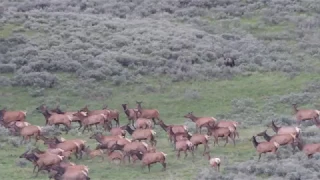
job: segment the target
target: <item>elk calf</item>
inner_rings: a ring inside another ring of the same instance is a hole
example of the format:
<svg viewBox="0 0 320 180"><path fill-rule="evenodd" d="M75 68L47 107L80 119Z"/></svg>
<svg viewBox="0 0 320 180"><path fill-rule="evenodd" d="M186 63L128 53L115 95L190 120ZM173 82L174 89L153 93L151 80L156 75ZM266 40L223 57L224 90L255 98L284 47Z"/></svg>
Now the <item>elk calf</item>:
<svg viewBox="0 0 320 180"><path fill-rule="evenodd" d="M211 158L210 153L208 152L206 152L206 154L208 158L210 166L216 168L219 173L220 170L220 166L221 162L220 158Z"/></svg>

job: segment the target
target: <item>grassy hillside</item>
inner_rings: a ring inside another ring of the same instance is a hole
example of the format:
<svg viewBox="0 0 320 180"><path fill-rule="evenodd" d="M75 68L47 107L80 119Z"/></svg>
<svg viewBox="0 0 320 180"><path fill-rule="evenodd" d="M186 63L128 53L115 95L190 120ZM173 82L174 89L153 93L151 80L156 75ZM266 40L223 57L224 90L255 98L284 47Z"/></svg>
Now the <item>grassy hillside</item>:
<svg viewBox="0 0 320 180"><path fill-rule="evenodd" d="M129 1L125 0L61 1L13 1L5 0L0 2L0 108L28 110L27 120L33 124L44 125L44 117L34 109L43 103L52 108L59 103L63 110L76 110L88 104L90 109L99 109L105 104L121 111L120 124L128 123L120 104L128 102L130 108L135 106L135 101L143 101L143 107L159 109L161 118L168 124L186 124L193 133L195 129L194 123L182 117L188 112L193 111L195 115L231 119L242 122L239 128L240 136L236 148L229 144L225 147L214 147L210 144L211 154L222 159L222 172L218 173L208 168L208 161L201 156L202 148L198 151L194 163L190 158L177 160L163 130L156 127L158 143L158 149L168 154L167 172L161 172L161 165L153 165L150 173L140 169L140 161L137 165L115 166L106 161L94 160L72 160L76 163L89 165L91 179L220 179L320 179L318 155L308 161L302 153L292 154L290 147L281 147L279 161L272 155L266 155L258 164L255 151L249 139L254 134L265 129L267 124L273 120L282 125L291 125L295 122L292 116L291 103L298 103L299 107L320 109L319 52L319 6L317 1L263 1L223 0L219 1L201 0L196 1L180 0L147 0ZM19 146L20 138L7 136L7 131L2 128L0 132L0 171L2 179L47 179L47 174L42 174L37 178L32 178L32 167L30 163L17 158L30 144ZM303 139L307 142L318 142L319 130L311 123L304 123L302 127L303 131ZM82 134L74 129L65 138L85 138L91 147L95 147L96 142L88 138L92 133ZM223 65L225 57L235 59L236 66L232 68Z"/></svg>

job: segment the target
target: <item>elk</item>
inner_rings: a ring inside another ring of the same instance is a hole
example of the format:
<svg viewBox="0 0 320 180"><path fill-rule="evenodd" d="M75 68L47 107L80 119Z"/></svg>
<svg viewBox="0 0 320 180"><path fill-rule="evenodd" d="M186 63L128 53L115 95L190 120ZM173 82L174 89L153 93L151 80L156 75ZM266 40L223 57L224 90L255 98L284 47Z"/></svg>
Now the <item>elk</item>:
<svg viewBox="0 0 320 180"><path fill-rule="evenodd" d="M297 139L297 146L300 151L302 151L306 154L308 158L310 158L314 155L312 154L319 153L320 151L320 143L305 144L301 139Z"/></svg>
<svg viewBox="0 0 320 180"><path fill-rule="evenodd" d="M175 144L175 149L177 152L177 159L181 158L180 157L180 153L182 150L185 154L185 157L183 158L186 158L188 154L187 155L187 151L190 151L191 152L193 157L194 157L194 150L193 146L194 147L192 142L188 140L184 140L180 141L177 141Z"/></svg>
<svg viewBox="0 0 320 180"><path fill-rule="evenodd" d="M298 125L300 126L302 121L310 120L314 120L314 121L316 125L320 125L319 119L320 111L313 109L299 109L297 108L297 104L292 104L292 105L294 112L296 120Z"/></svg>
<svg viewBox="0 0 320 180"><path fill-rule="evenodd" d="M90 110L88 109L88 105L86 105L86 106L78 111L82 112L86 112L88 117L92 115L97 115L102 114L106 115L107 119L106 117L106 121L109 120L110 112L111 111L106 109L102 110Z"/></svg>
<svg viewBox="0 0 320 180"><path fill-rule="evenodd" d="M224 145L225 147L228 142L229 137L233 142L233 143L235 147L235 134L234 130L236 130L232 127L217 127L216 125L212 126L209 125L208 134L214 137L214 147L217 142L218 147L219 146L218 142L218 138L221 137L227 139Z"/></svg>
<svg viewBox="0 0 320 180"><path fill-rule="evenodd" d="M155 119L160 120L160 116L159 118L160 115L158 110L156 109L143 109L141 105L142 103L142 101L138 102L139 101L136 101L138 112L139 110L140 114L138 118L143 118L152 119L154 124L156 124Z"/></svg>
<svg viewBox="0 0 320 180"><path fill-rule="evenodd" d="M87 146L84 151L86 154L87 152L88 157L89 155L91 159L92 159L99 156L100 158L101 156L103 162L104 158L104 154L103 156L104 153L103 150L99 149L91 150L89 146Z"/></svg>
<svg viewBox="0 0 320 180"><path fill-rule="evenodd" d="M139 109L128 109L127 104L122 104L122 105L124 112L126 115L129 121L129 124L131 120L132 126L134 125L134 121L140 116L140 114L138 110ZM138 115L137 117L135 111L138 111Z"/></svg>
<svg viewBox="0 0 320 180"><path fill-rule="evenodd" d="M96 114L88 116L85 116L79 111L76 113L72 115L75 116L81 119L81 123L83 127L84 125L84 127L82 132L83 134L86 128L89 132L89 126L91 127L92 125L101 124L99 125L104 125L106 120L107 120L107 116L104 114Z"/></svg>
<svg viewBox="0 0 320 180"><path fill-rule="evenodd" d="M138 142L138 141L127 143L129 144L122 145L118 144L117 140L116 142L110 149L111 151L120 150L124 152L124 156L123 159L125 159L125 157L128 157L129 164L130 162L130 156L134 157L132 158L137 157L133 154L130 154L131 151L135 150L143 152L143 153L148 152L148 144L147 144L144 142ZM134 159L133 163L136 163L134 162L138 159Z"/></svg>
<svg viewBox="0 0 320 180"><path fill-rule="evenodd" d="M49 167L56 164L61 162L64 158L64 156L56 155L57 154L53 154L47 153L49 154L44 154L44 155L37 159L36 164L38 166L38 170L35 177L37 177L39 172L40 171L44 169L45 167Z"/></svg>
<svg viewBox="0 0 320 180"><path fill-rule="evenodd" d="M71 140L67 140L63 142L59 141L56 137L52 140L51 139L44 142L44 144L49 146L49 148L59 148L65 151L70 151L74 153L77 159L82 158L82 150L84 150L84 147L85 141L78 139ZM78 152L80 155L80 157L78 157Z"/></svg>
<svg viewBox="0 0 320 180"><path fill-rule="evenodd" d="M60 126L58 125L63 124L66 128L66 133L68 133L68 132L71 128L72 115L59 114L51 112L48 111L47 107L43 104L37 108L35 109L41 112L44 116L46 120L46 124L44 125L51 125Z"/></svg>
<svg viewBox="0 0 320 180"><path fill-rule="evenodd" d="M280 134L288 134L292 133L293 134L298 138L301 132L301 129L297 127L291 126L284 126L280 127L276 126L274 120L272 120L271 124L267 126L270 127L271 127L275 133Z"/></svg>
<svg viewBox="0 0 320 180"><path fill-rule="evenodd" d="M201 135L201 131L202 127L207 127L211 124L215 124L217 120L213 117L197 117L193 115L193 112L189 112L189 113L183 116L183 117L191 119L192 121L196 123L196 131L197 133L199 128L200 129L200 133Z"/></svg>
<svg viewBox="0 0 320 180"><path fill-rule="evenodd" d="M107 156L109 161L114 162L115 160L119 160L121 164L122 161L123 163L124 155L121 151L109 151L108 153L107 151Z"/></svg>
<svg viewBox="0 0 320 180"><path fill-rule="evenodd" d="M89 176L88 178L89 169L87 166L81 165L68 166L64 167L60 165L59 166L55 166L51 168L56 171L58 172L53 176L55 180L90 180Z"/></svg>
<svg viewBox="0 0 320 180"><path fill-rule="evenodd" d="M9 122L18 121L25 121L26 119L27 111L7 111L6 107L5 109L4 107L1 111L0 109L0 120L2 120L4 125L5 127L5 125L11 123Z"/></svg>
<svg viewBox="0 0 320 180"><path fill-rule="evenodd" d="M158 163L158 162L162 164L163 168L163 171L167 170L166 169L166 156L168 155L162 152L152 152L143 153L140 151L133 150L135 151L131 151L130 154L133 154L137 156L142 162L142 168L145 168L143 167L148 166L149 173L150 171L151 164Z"/></svg>
<svg viewBox="0 0 320 180"><path fill-rule="evenodd" d="M239 139L239 133L237 131L237 127L240 123L235 121L227 120L221 120L217 122L216 125L218 127L230 127L234 128L235 136L236 134Z"/></svg>
<svg viewBox="0 0 320 180"><path fill-rule="evenodd" d="M221 162L220 158L211 158L210 153L208 152L206 152L206 154L208 158L210 166L216 168L217 171L220 172L220 166Z"/></svg>
<svg viewBox="0 0 320 180"><path fill-rule="evenodd" d="M20 129L22 129L24 127L31 125L29 122L24 121L20 122L22 121L12 121L14 122L10 122L7 126L7 127L9 130L12 136L13 135L18 135Z"/></svg>
<svg viewBox="0 0 320 180"><path fill-rule="evenodd" d="M77 113L77 111L65 112L61 110L59 105L58 104L56 108L51 110L53 112L59 114L72 115L72 123L73 122L77 122L79 125L79 129L82 127L81 120L79 117L73 116L73 114ZM85 111L84 113L83 111L84 115L86 115Z"/></svg>
<svg viewBox="0 0 320 180"><path fill-rule="evenodd" d="M32 125L26 126L20 129L19 127L15 125L14 129L15 128L18 130L16 131L20 131L20 135L22 136L22 139L20 143L21 145L24 141L25 143L27 139L31 141L31 137L34 136L35 138L35 145L39 139L39 137L41 133L41 127L39 126Z"/></svg>
<svg viewBox="0 0 320 180"><path fill-rule="evenodd" d="M59 155L63 155L61 154L65 151L59 148L49 148L45 151L42 151L37 148L36 148L31 151L34 152L35 152L39 154L48 153L56 154Z"/></svg>
<svg viewBox="0 0 320 180"><path fill-rule="evenodd" d="M190 139L190 140L195 148L196 150L198 147L198 145L203 144L204 148L204 151L203 153L204 155L207 149L209 150L209 144L208 146L209 141L209 137L208 135L198 134L193 134L191 138Z"/></svg>
<svg viewBox="0 0 320 180"><path fill-rule="evenodd" d="M137 129L151 129L153 128L151 120L146 118L141 118L137 118L135 121L134 126ZM138 117L138 115L139 111L135 111L135 112L137 116Z"/></svg>
<svg viewBox="0 0 320 180"><path fill-rule="evenodd" d="M108 144L110 142L115 143L116 140L123 139L122 141L128 141L127 140L127 139L120 136L105 136L101 134L103 133L96 133L94 134L88 138L91 139L95 139L98 143L103 144L101 145ZM121 142L123 143L125 142Z"/></svg>
<svg viewBox="0 0 320 180"><path fill-rule="evenodd" d="M150 141L151 145L157 146L156 145L157 142L155 138L156 132L154 130L150 129L136 129L132 134L132 141L139 140L137 141L146 140Z"/></svg>
<svg viewBox="0 0 320 180"><path fill-rule="evenodd" d="M295 152L295 144L296 136L293 134L292 133L288 134L277 134L273 136L269 136L266 131L268 130L266 130L262 132L257 134L257 136L263 136L266 141L271 142L277 142L280 146L284 145L291 144L293 149L293 152Z"/></svg>
<svg viewBox="0 0 320 180"><path fill-rule="evenodd" d="M188 130L186 125L167 125L161 120L159 120L158 123L162 129L168 133L168 137L170 142L172 142L172 137L174 134L181 133L187 133L188 131Z"/></svg>
<svg viewBox="0 0 320 180"><path fill-rule="evenodd" d="M262 154L264 154L268 152L272 152L272 153L276 154L277 151L280 145L276 142L257 142L255 136L252 136L251 140L252 140L253 145L258 153L259 153L259 155L258 162L260 159Z"/></svg>
<svg viewBox="0 0 320 180"><path fill-rule="evenodd" d="M107 123L106 128L111 134L111 136L120 136L118 135L125 137L126 135L126 131L127 125L126 125L119 127L111 128Z"/></svg>
<svg viewBox="0 0 320 180"><path fill-rule="evenodd" d="M116 127L119 127L120 125L119 120L120 114L118 110L114 109L115 110L110 109L109 110L107 105L104 105L102 109L104 110L108 110L110 111L109 115L109 119L113 119L116 123Z"/></svg>

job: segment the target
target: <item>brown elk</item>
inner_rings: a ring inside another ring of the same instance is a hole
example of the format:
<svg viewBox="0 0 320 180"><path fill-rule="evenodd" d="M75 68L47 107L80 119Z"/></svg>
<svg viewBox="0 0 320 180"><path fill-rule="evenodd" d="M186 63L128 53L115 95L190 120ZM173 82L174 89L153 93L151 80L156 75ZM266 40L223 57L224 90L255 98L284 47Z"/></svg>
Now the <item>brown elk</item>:
<svg viewBox="0 0 320 180"><path fill-rule="evenodd" d="M118 144L118 142L115 143L110 149L111 151L120 150L124 152L124 155L123 160L125 160L125 157L128 157L129 164L130 162L130 157L131 155L134 159L133 164L137 160L136 156L134 154L130 154L131 151L135 150L140 151L144 153L148 152L149 148L148 144L144 142L140 142L136 141L134 142L133 142L123 145Z"/></svg>
<svg viewBox="0 0 320 180"><path fill-rule="evenodd" d="M199 128L200 130L200 134L201 132L202 127L207 127L207 129L209 125L214 124L215 124L217 120L213 117L197 117L193 115L193 112L189 112L188 114L184 115L185 118L189 118L190 119L194 122L196 123L196 131L197 133Z"/></svg>
<svg viewBox="0 0 320 180"><path fill-rule="evenodd" d="M71 129L72 115L59 114L51 112L49 112L46 106L42 104L42 105L36 108L36 110L41 111L41 113L44 115L46 122L45 126L46 125L51 125L60 126L58 125L62 124L64 125L66 129L66 134Z"/></svg>
<svg viewBox="0 0 320 180"><path fill-rule="evenodd" d="M305 144L302 140L298 138L297 141L297 146L299 150L304 152L308 157L309 158L310 158L314 155L312 154L319 153L320 151L320 143Z"/></svg>
<svg viewBox="0 0 320 180"><path fill-rule="evenodd" d="M210 166L216 168L219 173L220 170L220 166L221 162L220 158L211 158L210 153L208 152L206 152L206 154L208 158Z"/></svg>
<svg viewBox="0 0 320 180"><path fill-rule="evenodd" d="M126 115L130 123L130 120L133 127L134 123L134 122L140 115L139 111L137 110L139 109L128 109L127 104L122 104L122 105L124 112ZM138 116L137 117L135 111L137 111L138 111L138 114L139 112Z"/></svg>
<svg viewBox="0 0 320 180"><path fill-rule="evenodd" d="M95 158L96 157L101 157L103 162L104 158L104 153L102 149L99 149L91 150L89 146L87 146L84 151L86 154L87 152L88 157L89 155L91 159Z"/></svg>
<svg viewBox="0 0 320 180"><path fill-rule="evenodd" d="M104 114L96 114L88 116L84 116L82 113L82 112L79 111L76 113L72 115L78 117L81 121L82 126L84 127L82 132L83 134L86 128L89 132L89 126L91 130L92 125L96 125L99 124L103 126L104 124L105 126L105 121L107 120L107 116Z"/></svg>
<svg viewBox="0 0 320 180"><path fill-rule="evenodd" d="M27 111L7 111L6 107L5 109L4 107L1 111L0 109L0 120L3 121L3 125L5 126L11 122L16 121L25 121L26 119Z"/></svg>
<svg viewBox="0 0 320 180"><path fill-rule="evenodd" d="M268 152L272 152L272 153L276 154L277 151L280 145L276 142L257 142L255 136L252 136L251 140L252 140L253 145L258 153L259 155L258 162L260 159L262 154L264 154Z"/></svg>
<svg viewBox="0 0 320 180"><path fill-rule="evenodd" d="M166 169L166 156L168 155L162 152L155 152L149 153L150 152L145 153L140 152L142 151L131 151L130 154L133 154L137 156L142 162L142 168L146 166L148 166L149 173L150 171L151 164L158 163L158 162L162 164L163 168L163 171L167 170Z"/></svg>
<svg viewBox="0 0 320 180"><path fill-rule="evenodd" d="M270 127L271 127L275 133L280 134L293 134L298 138L301 132L301 129L297 127L291 126L284 126L280 127L276 126L274 120L272 120L271 124L267 126Z"/></svg>
<svg viewBox="0 0 320 180"><path fill-rule="evenodd" d="M31 141L31 137L34 136L35 140L35 142L36 144L39 139L40 134L41 136L41 127L39 126L32 125L26 126L20 129L19 127L15 125L16 130L19 132L22 137L22 139L20 143L21 145L24 141L25 143L27 139Z"/></svg>
<svg viewBox="0 0 320 180"><path fill-rule="evenodd" d="M53 176L55 180L90 180L89 176L88 178L89 169L87 166L81 165L68 166L64 167L60 165L59 166L55 166L51 168L57 172L54 176Z"/></svg>
<svg viewBox="0 0 320 180"><path fill-rule="evenodd" d="M105 120L109 120L110 114L110 110L105 109L101 110L90 110L88 109L88 105L86 105L86 106L78 111L82 112L86 112L88 117L92 115L97 115L102 114L106 115L107 119Z"/></svg>
<svg viewBox="0 0 320 180"><path fill-rule="evenodd" d="M115 160L119 160L121 164L122 161L123 163L124 158L124 154L120 151L110 151L110 149L107 153L107 157L109 161L114 162Z"/></svg>
<svg viewBox="0 0 320 180"><path fill-rule="evenodd" d="M203 144L204 148L204 150L203 154L205 154L206 150L209 150L209 144L208 146L209 141L209 137L208 135L198 134L193 134L191 138L190 139L190 140L194 146L196 150L198 147L198 145Z"/></svg>
<svg viewBox="0 0 320 180"><path fill-rule="evenodd" d="M151 145L157 146L156 145L157 142L155 138L156 132L154 130L150 129L136 129L132 134L132 141L139 140L137 141L146 140L150 141Z"/></svg>
<svg viewBox="0 0 320 180"><path fill-rule="evenodd" d="M143 109L141 105L142 103L142 101L138 102L139 101L136 101L138 112L139 110L140 114L138 118L143 118L152 119L155 126L156 124L155 119L160 120L160 116L159 118L160 115L158 110L156 109Z"/></svg>
<svg viewBox="0 0 320 180"><path fill-rule="evenodd" d="M61 162L64 158L64 156L56 155L57 154L53 154L47 153L49 154L44 154L44 155L37 159L36 164L38 166L38 170L36 174L36 178L38 175L39 171L43 170L44 169L49 166L50 167Z"/></svg>
<svg viewBox="0 0 320 180"><path fill-rule="evenodd" d="M219 137L227 139L224 145L225 147L228 142L229 137L233 142L233 143L235 147L235 130L234 128L229 126L230 127L218 127L215 125L213 126L209 125L208 131L208 135L210 135L214 137L214 145L215 147L216 142L219 147L218 140Z"/></svg>
<svg viewBox="0 0 320 180"><path fill-rule="evenodd" d="M101 133L94 133L93 135L88 138L90 139L94 139L99 143L102 145L109 145L106 147L111 147L117 140L121 140L118 142L124 144L129 142L131 141L126 138L121 137L123 136L105 136ZM109 143L111 144L108 144Z"/></svg>
<svg viewBox="0 0 320 180"><path fill-rule="evenodd" d="M55 136L54 139L50 139L45 141L44 143L46 146L47 144L49 148L59 148L67 152L70 151L74 153L76 158L79 159L83 158L82 157L82 151L84 150L85 144L86 141L80 139L76 139L63 141L58 140ZM78 158L78 153L81 156L79 157Z"/></svg>
<svg viewBox="0 0 320 180"><path fill-rule="evenodd" d="M104 110L108 110L110 111L108 119L109 117L110 121L112 118L116 123L116 127L119 127L120 125L119 119L120 115L119 111L115 109L114 110L110 109L109 110L107 105L104 105L102 109Z"/></svg>
<svg viewBox="0 0 320 180"><path fill-rule="evenodd" d="M170 142L172 142L172 138L174 134L181 133L187 133L188 131L187 126L185 125L167 125L161 120L159 120L158 123L162 129L168 133L168 137Z"/></svg>
<svg viewBox="0 0 320 180"><path fill-rule="evenodd" d="M152 124L151 119L143 118L138 118L135 120L134 127L137 129L151 129L153 128ZM137 117L138 117L139 111L135 111Z"/></svg>
<svg viewBox="0 0 320 180"><path fill-rule="evenodd" d="M126 125L119 127L111 128L109 124L108 125L107 123L106 128L111 134L111 136L120 136L118 135L125 137L126 135L126 131L127 125Z"/></svg>
<svg viewBox="0 0 320 180"><path fill-rule="evenodd" d="M177 152L177 159L181 158L180 157L180 153L182 150L185 154L185 157L183 158L186 158L188 154L187 155L187 151L190 151L191 152L193 157L194 157L194 146L192 142L188 140L183 140L181 141L177 141L175 144L175 149Z"/></svg>
<svg viewBox="0 0 320 180"><path fill-rule="evenodd" d="M79 130L82 126L81 123L81 119L78 117L72 115L78 112L76 111L67 111L65 112L61 110L59 104L56 108L51 110L51 112L59 114L71 115L72 117L72 122L77 122L79 125ZM84 112L82 112L86 114L83 115L85 115L87 114Z"/></svg>
<svg viewBox="0 0 320 180"><path fill-rule="evenodd" d="M298 125L302 125L301 124L302 121L311 120L315 120L313 121L317 124L315 125L320 125L319 119L320 111L313 109L299 109L297 108L297 104L292 104L292 105L294 112L296 120Z"/></svg>
<svg viewBox="0 0 320 180"><path fill-rule="evenodd" d="M277 134L273 136L269 136L266 131L268 130L266 130L262 132L257 134L257 136L263 136L266 141L271 142L277 142L280 146L284 145L291 144L292 148L293 148L293 152L295 152L295 144L296 136L293 134Z"/></svg>
<svg viewBox="0 0 320 180"><path fill-rule="evenodd" d="M216 124L217 127L223 127L221 128L226 127L224 128L230 127L234 128L235 135L239 138L239 133L237 131L237 127L240 123L235 121L227 120L219 120Z"/></svg>

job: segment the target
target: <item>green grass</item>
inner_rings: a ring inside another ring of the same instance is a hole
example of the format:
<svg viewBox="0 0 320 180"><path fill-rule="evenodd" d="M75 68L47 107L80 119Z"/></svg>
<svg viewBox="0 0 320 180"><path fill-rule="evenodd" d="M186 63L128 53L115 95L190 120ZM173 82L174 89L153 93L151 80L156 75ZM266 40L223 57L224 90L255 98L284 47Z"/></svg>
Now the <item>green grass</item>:
<svg viewBox="0 0 320 180"><path fill-rule="evenodd" d="M21 33L26 35L28 36L32 36L40 32L31 31L33 30L24 29L23 26L15 24L10 24L6 23L3 27L0 28L0 38L6 38L14 34L14 33L18 33L19 32L15 32L13 31L19 29L23 31Z"/></svg>
<svg viewBox="0 0 320 180"><path fill-rule="evenodd" d="M133 107L136 100L140 100L144 101L144 107L157 108L160 112L161 118L168 124L181 124L185 122L183 115L190 111L199 116L214 116L229 113L231 109L231 101L235 99L248 98L254 99L260 108L265 102L265 98L276 95L283 95L292 92L299 92L307 82L317 79L318 75L308 74L302 74L291 80L281 74L275 73L270 73L266 74L255 74L245 77L236 77L232 80L200 82L182 82L171 84L167 84L163 92L151 93L143 93L143 85L125 85L115 87L107 83L102 83L101 86L108 87L113 89L113 96L107 99L93 100L85 99L73 94L68 94L67 84L75 80L67 74L60 74L59 77L66 88L45 90L45 97L50 98L58 97L69 103L68 110L76 110L89 103L89 109L97 109L101 108L103 104L108 104L112 108L118 109L121 113L120 124L125 124L127 120L122 112L121 103L128 103L129 107ZM176 160L175 155L167 140L164 132L157 127L158 150L162 151L168 154L167 161L167 172L161 172L161 165L157 164L152 166L151 173L147 173L147 169L141 170L139 161L135 166L127 165L115 166L106 161L101 163L99 159L93 160L73 160L75 163L88 165L90 169L90 177L96 179L194 179L197 173L201 168L208 167L208 161L201 154L203 149L202 145L196 153L196 157L193 163L190 156L185 159ZM1 87L1 94L0 105L6 106L10 109L19 109L28 111L27 120L33 124L44 125L44 119L41 114L34 112L35 108L45 101L41 98L33 98L28 95L28 88L20 87ZM210 145L211 154L222 158L230 163L238 162L247 160L257 157L249 139L253 133L254 134L266 128L261 126L247 129L240 129L240 135L241 139L237 141L237 146L235 149L230 143L225 147L213 147L212 141ZM0 172L2 177L11 177L7 179L47 179L47 174L40 174L38 178L32 178L32 167L30 163L24 168L19 168L16 164L19 155L24 151L25 147L15 148L10 145L1 146L0 155ZM66 139L73 138L84 138L92 148L97 144L94 140L88 139L91 133L80 134L75 131L68 136L63 135ZM188 99L184 95L186 89L193 89L198 91L201 99ZM151 85L157 88L159 84L151 79L146 79L145 84ZM282 109L290 112L287 107L281 106ZM39 146L43 148L41 141ZM223 140L219 145L223 145Z"/></svg>

